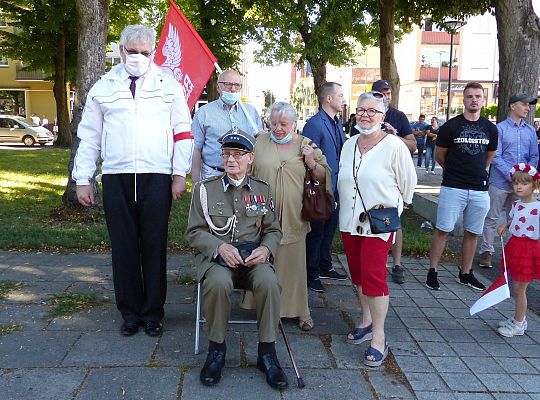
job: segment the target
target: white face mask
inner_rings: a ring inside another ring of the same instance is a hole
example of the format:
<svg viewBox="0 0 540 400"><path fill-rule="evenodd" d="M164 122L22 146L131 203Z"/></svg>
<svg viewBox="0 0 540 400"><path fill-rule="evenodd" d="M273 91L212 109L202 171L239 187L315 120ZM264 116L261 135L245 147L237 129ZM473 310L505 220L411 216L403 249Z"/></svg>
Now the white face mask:
<svg viewBox="0 0 540 400"><path fill-rule="evenodd" d="M125 56L125 68L129 75L139 77L147 72L150 66L151 57L149 58L141 54L129 54L123 49Z"/></svg>
<svg viewBox="0 0 540 400"><path fill-rule="evenodd" d="M381 124L379 123L380 124L375 124L373 127L369 128L363 128L359 126L361 125L356 124L355 127L359 132L362 135L368 135L375 132L380 129L381 129Z"/></svg>

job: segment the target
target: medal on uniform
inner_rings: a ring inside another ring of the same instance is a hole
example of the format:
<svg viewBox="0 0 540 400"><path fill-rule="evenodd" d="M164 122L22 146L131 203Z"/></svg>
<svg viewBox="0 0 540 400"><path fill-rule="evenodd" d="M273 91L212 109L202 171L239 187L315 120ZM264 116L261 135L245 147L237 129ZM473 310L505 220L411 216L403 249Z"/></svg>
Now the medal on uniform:
<svg viewBox="0 0 540 400"><path fill-rule="evenodd" d="M257 209L257 200L255 195L250 195L250 204L251 204L250 208L252 211L256 211Z"/></svg>

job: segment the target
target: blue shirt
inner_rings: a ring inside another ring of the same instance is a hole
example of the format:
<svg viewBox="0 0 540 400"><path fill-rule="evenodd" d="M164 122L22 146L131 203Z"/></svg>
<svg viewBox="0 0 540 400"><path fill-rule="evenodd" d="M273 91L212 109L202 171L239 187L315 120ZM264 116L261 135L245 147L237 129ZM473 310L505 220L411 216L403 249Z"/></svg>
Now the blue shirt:
<svg viewBox="0 0 540 400"><path fill-rule="evenodd" d="M210 167L223 167L223 163L221 155L221 145L217 142L225 133L234 128L237 128L254 137L258 132L263 130L261 119L254 107L246 103L242 104L250 116L253 121L257 126L258 130L254 130L242 109L236 104L229 110L221 99L220 98L207 104L198 109L194 116L192 124L192 130L194 138L195 147L201 150L202 162Z"/></svg>
<svg viewBox="0 0 540 400"><path fill-rule="evenodd" d="M494 157L490 173L489 183L500 189L510 192L513 190L509 171L516 163L528 163L536 168L539 158L536 133L533 127L522 120L517 125L511 117L497 124L498 133L498 144L495 157Z"/></svg>
<svg viewBox="0 0 540 400"><path fill-rule="evenodd" d="M430 125L425 122L421 123L417 122L413 124L412 125L411 127L414 135L415 131L420 131L425 133L426 130L429 129ZM417 142L417 143L421 144L425 143L426 138L427 134L421 135L417 135L415 134L415 138Z"/></svg>

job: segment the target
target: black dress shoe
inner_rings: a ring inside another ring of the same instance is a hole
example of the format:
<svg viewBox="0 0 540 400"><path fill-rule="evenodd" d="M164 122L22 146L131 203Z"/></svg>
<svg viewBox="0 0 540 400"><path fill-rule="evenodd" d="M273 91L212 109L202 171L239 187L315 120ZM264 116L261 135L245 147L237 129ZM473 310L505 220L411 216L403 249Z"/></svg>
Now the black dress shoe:
<svg viewBox="0 0 540 400"><path fill-rule="evenodd" d="M163 331L163 327L161 323L162 322L154 321L148 321L150 322L145 322L144 327L145 325L145 332L148 336L157 337L161 336Z"/></svg>
<svg viewBox="0 0 540 400"><path fill-rule="evenodd" d="M124 321L120 329L121 334L124 336L131 336L137 333L139 329L139 325L138 322L128 321Z"/></svg>
<svg viewBox="0 0 540 400"><path fill-rule="evenodd" d="M201 371L200 376L200 380L202 384L208 386L212 386L216 384L220 381L221 377L221 371L225 363L225 353L219 350L212 350L214 351L209 351L207 356L206 361Z"/></svg>
<svg viewBox="0 0 540 400"><path fill-rule="evenodd" d="M266 374L266 380L268 384L272 387L276 389L284 389L288 387L288 383L287 378L285 374L278 361L276 353L267 353L263 355L258 357L257 364L257 368Z"/></svg>

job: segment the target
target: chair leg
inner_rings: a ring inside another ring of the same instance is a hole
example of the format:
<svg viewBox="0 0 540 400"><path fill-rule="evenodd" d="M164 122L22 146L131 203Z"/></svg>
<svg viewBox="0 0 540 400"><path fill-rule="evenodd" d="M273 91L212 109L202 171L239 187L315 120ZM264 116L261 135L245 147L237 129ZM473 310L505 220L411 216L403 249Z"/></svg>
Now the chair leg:
<svg viewBox="0 0 540 400"><path fill-rule="evenodd" d="M201 304L201 284L202 283L198 282L197 289L196 311L195 327L195 350L194 348L195 355L199 355L200 330L200 326Z"/></svg>

